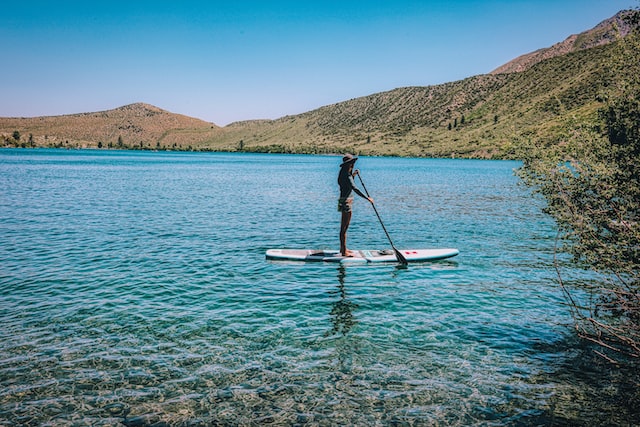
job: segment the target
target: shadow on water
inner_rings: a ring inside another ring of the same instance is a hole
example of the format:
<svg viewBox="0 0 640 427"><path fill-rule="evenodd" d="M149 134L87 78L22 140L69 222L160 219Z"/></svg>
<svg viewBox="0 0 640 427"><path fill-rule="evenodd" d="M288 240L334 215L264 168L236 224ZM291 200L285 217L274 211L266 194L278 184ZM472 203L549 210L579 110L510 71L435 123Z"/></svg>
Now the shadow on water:
<svg viewBox="0 0 640 427"><path fill-rule="evenodd" d="M338 335L345 337L357 323L357 321L354 316L354 312L359 306L349 298L346 285L347 268L344 264L338 263L337 274L338 283L336 287L329 290L329 298L333 300L330 315L332 329L324 334L325 338L334 335ZM414 269L425 266L432 270L450 270L458 267L458 263L450 260L439 261L414 265ZM401 281L402 275L409 271L408 265L398 263L391 272L391 276L394 280Z"/></svg>
<svg viewBox="0 0 640 427"><path fill-rule="evenodd" d="M325 334L325 337L336 335L346 336L349 332L357 323L352 312L358 308L358 304L349 299L345 284L347 275L347 268L344 264L338 263L337 274L338 283L337 287L329 291L330 298L334 300L330 314L332 329ZM408 265L398 264L393 269L392 278L398 279L402 273L408 270ZM438 263L442 265L457 266L457 263L449 261ZM436 263L429 263L435 266Z"/></svg>
<svg viewBox="0 0 640 427"><path fill-rule="evenodd" d="M533 417L526 417L517 425L572 426L640 426L640 371L635 367L614 366L605 361L594 352L599 349L594 345L580 340L574 336L568 336L558 342L534 345L532 358L546 360L548 369L533 376L527 380L531 385L546 384L551 391L544 411Z"/></svg>

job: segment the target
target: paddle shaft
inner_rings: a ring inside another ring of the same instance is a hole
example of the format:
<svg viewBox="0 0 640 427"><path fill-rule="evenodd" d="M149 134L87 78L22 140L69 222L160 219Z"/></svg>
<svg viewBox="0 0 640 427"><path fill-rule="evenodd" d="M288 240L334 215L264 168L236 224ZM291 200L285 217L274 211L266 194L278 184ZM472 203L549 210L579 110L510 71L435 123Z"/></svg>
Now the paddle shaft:
<svg viewBox="0 0 640 427"><path fill-rule="evenodd" d="M374 203L371 204L381 225L388 239L391 246L394 251L399 262L407 266L408 262L399 250L395 247L389 234L380 216ZM363 188L368 198L370 198L369 193L361 177L359 172L357 172L358 177Z"/></svg>

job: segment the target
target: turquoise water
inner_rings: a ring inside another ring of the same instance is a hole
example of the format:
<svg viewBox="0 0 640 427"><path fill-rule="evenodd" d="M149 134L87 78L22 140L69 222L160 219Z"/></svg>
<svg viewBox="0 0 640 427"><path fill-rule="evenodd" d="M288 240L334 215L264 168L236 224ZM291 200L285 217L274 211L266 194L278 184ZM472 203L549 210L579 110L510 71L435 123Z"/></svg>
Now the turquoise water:
<svg viewBox="0 0 640 427"><path fill-rule="evenodd" d="M397 248L456 247L462 252L454 260L408 266L309 264L266 261L265 249L280 247L329 249L338 247L337 176L340 157L233 154L39 150L0 150L0 322L0 425L151 425L158 422L173 425L515 425L545 424L572 385L570 380L553 380L552 374L572 352L566 344L571 321L550 265L555 234L552 222L540 212L540 202L519 186L513 172L518 162L457 160L362 158L357 164ZM356 199L348 245L353 249L390 247L374 213L365 201Z"/></svg>

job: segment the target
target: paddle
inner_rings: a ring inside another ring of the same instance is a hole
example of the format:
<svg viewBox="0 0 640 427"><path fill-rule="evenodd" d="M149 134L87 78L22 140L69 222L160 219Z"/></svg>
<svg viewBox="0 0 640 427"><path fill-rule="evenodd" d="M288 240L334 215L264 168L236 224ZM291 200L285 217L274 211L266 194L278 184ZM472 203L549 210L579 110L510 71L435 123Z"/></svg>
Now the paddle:
<svg viewBox="0 0 640 427"><path fill-rule="evenodd" d="M401 264L406 265L409 263L399 250L395 247L389 234L380 216L374 203L371 203L372 206L383 229L395 253L397 259ZM360 175L359 171L355 171L367 196L367 197L371 198L368 191Z"/></svg>

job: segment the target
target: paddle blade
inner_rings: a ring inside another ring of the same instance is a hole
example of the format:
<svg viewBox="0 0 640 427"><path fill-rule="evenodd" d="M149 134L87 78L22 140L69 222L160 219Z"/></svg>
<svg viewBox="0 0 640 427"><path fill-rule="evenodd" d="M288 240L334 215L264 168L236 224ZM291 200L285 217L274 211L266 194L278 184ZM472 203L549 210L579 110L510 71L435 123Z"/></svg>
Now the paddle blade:
<svg viewBox="0 0 640 427"><path fill-rule="evenodd" d="M408 264L408 262L406 258L404 256L398 249L394 248L395 254L397 259L401 264L406 265Z"/></svg>

